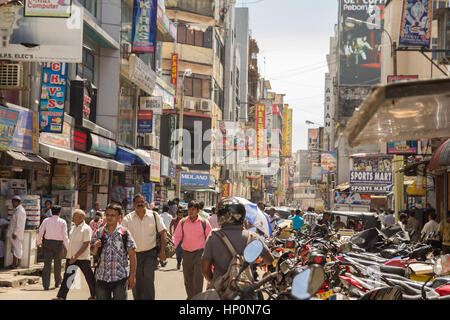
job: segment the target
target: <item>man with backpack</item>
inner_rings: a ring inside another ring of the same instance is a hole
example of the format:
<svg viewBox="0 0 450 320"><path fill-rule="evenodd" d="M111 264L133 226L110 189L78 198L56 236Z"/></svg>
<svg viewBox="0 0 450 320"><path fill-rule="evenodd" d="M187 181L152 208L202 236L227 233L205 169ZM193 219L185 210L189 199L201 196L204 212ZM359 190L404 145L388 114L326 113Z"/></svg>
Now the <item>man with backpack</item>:
<svg viewBox="0 0 450 320"><path fill-rule="evenodd" d="M91 254L99 256L99 261L95 270L96 286L96 300L127 300L128 296L127 289L133 289L136 283L136 245L129 231L119 224L119 218L122 214L122 207L118 204L109 204L106 209L105 215L106 221L106 225L97 230L91 241ZM130 262L128 264L128 257Z"/></svg>
<svg viewBox="0 0 450 320"><path fill-rule="evenodd" d="M230 299L237 290L235 286L235 280L244 261L243 256L244 250L248 244L254 240L259 239L258 235L243 228L246 214L245 207L235 199L225 199L219 203L217 212L219 224L221 225L221 229L213 231L210 237L208 238L202 258L202 272L204 276L218 292L222 299ZM241 289L254 282L253 274L249 266L239 277L238 285ZM262 255L263 259L263 264L272 264L273 257L264 242ZM214 271L212 271L212 266L214 266Z"/></svg>
<svg viewBox="0 0 450 320"><path fill-rule="evenodd" d="M135 300L155 300L155 288L154 283L155 277L155 273L158 263L158 256L161 261L166 261L165 247L166 249L166 228L159 214L146 208L147 203L143 195L138 194L133 198L133 203L135 210L127 215L123 220L122 225L129 230L136 243L137 269L136 272L136 285L133 291L133 296ZM161 245L158 252L157 243L157 239L158 233L161 240Z"/></svg>
<svg viewBox="0 0 450 320"><path fill-rule="evenodd" d="M202 292L203 288L202 264L201 259L205 245L206 240L211 231L211 227L208 221L202 218L198 215L200 210L200 204L194 200L189 202L188 207L188 217L181 220L177 227L173 236L173 241L176 248L181 241L183 252L182 256L183 262L183 272L186 291L188 300L197 294Z"/></svg>

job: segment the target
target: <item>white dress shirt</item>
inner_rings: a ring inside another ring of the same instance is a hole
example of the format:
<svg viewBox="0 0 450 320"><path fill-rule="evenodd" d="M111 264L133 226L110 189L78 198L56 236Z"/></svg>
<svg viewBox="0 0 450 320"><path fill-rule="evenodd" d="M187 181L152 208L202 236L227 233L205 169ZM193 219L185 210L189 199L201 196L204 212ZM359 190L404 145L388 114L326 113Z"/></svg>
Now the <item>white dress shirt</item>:
<svg viewBox="0 0 450 320"><path fill-rule="evenodd" d="M136 252L141 252L150 250L156 247L156 237L155 218L152 211L147 209L142 221L139 217L135 211L132 212L126 216L122 221L122 226L128 229L132 236L135 241L136 247ZM165 230L167 230L159 214L155 212L156 219L157 223L158 232Z"/></svg>
<svg viewBox="0 0 450 320"><path fill-rule="evenodd" d="M39 229L39 233L37 239L37 244L42 245L43 235L46 240L52 240L63 241L64 245L67 250L69 249L69 240L67 232L67 226L66 221L62 219L57 215L53 215L52 217L45 219ZM44 235L45 232L45 237Z"/></svg>
<svg viewBox="0 0 450 320"><path fill-rule="evenodd" d="M163 220L164 223L167 230L169 229L171 221L172 221L173 217L167 212L164 212L160 215Z"/></svg>
<svg viewBox="0 0 450 320"><path fill-rule="evenodd" d="M12 238L12 235L15 235L19 241L22 241L23 239L26 222L26 212L22 205L18 205L15 209L15 211L11 219L7 232L7 237Z"/></svg>
<svg viewBox="0 0 450 320"><path fill-rule="evenodd" d="M393 225L394 223L395 225L395 219L394 214L389 214L384 218L384 222L385 228L387 228Z"/></svg>
<svg viewBox="0 0 450 320"><path fill-rule="evenodd" d="M76 254L81 248L86 241L90 243L92 235L92 229L83 221L79 226L73 225L71 229L69 237L70 242L67 252L66 258L69 259L76 255ZM86 249L76 260L90 260L90 250L89 245Z"/></svg>
<svg viewBox="0 0 450 320"><path fill-rule="evenodd" d="M434 232L434 237L430 239L437 240L439 240L438 232L439 224L434 220L429 220L424 226L421 232L422 236L424 233L426 238L433 232Z"/></svg>

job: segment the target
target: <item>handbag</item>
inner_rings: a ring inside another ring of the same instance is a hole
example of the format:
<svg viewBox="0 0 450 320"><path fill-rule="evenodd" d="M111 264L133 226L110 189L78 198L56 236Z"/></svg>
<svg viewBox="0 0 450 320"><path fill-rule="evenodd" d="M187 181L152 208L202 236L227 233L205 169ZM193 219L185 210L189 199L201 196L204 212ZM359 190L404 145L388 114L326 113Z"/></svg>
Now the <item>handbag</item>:
<svg viewBox="0 0 450 320"><path fill-rule="evenodd" d="M172 238L169 234L167 237L166 235L166 243L165 252L166 258L170 258L175 255L176 251ZM155 218L156 236L156 244L157 252L159 253L161 249L161 237L159 233L156 218L155 212L153 210L154 220Z"/></svg>

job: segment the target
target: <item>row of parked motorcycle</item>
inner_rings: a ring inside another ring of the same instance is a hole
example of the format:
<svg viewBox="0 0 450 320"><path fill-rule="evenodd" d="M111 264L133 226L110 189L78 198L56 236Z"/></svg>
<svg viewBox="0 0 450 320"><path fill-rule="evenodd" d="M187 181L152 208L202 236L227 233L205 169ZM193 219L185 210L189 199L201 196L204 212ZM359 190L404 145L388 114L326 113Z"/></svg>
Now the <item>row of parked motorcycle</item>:
<svg viewBox="0 0 450 320"><path fill-rule="evenodd" d="M273 264L265 267L264 273L260 273L253 285L239 285L239 277L235 278L237 290L233 300L257 299L264 300L432 300L450 300L450 255L440 255L440 243L434 240L412 243L402 229L395 225L387 229L370 228L346 238L339 232L330 232L305 225L297 231L291 230L286 226L277 228L271 238L261 234L261 238L252 242L246 247L243 255L246 262L241 266L241 272L250 267L255 269L259 262L258 258L262 251L264 242L275 257ZM221 299L213 290L209 290L195 299Z"/></svg>

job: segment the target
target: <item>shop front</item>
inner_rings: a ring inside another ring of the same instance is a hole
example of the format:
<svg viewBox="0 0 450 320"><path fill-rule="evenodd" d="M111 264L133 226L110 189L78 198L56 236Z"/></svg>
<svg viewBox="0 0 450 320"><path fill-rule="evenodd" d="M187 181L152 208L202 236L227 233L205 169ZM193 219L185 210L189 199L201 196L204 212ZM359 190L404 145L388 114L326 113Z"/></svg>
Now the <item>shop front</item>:
<svg viewBox="0 0 450 320"><path fill-rule="evenodd" d="M0 125L3 129L0 139L0 217L1 225L6 225L14 212L11 200L14 195L19 195L22 199L21 204L27 213L23 245L23 255L21 262L21 267L28 267L36 263L37 259L36 237L40 221L41 206L43 202L41 196L45 195L45 190L41 188L38 182L40 176L48 176L50 163L38 155L37 130L37 114L30 110L7 102L4 107L0 107ZM12 262L11 246L8 238L6 238L6 230L0 233L0 240L4 249L4 266L9 266Z"/></svg>
<svg viewBox="0 0 450 320"><path fill-rule="evenodd" d="M192 200L203 201L205 204L205 206L211 206L215 204L215 200L219 192L215 185L215 179L214 175L207 174L201 173L181 172L181 190L183 194L183 199L186 203Z"/></svg>

